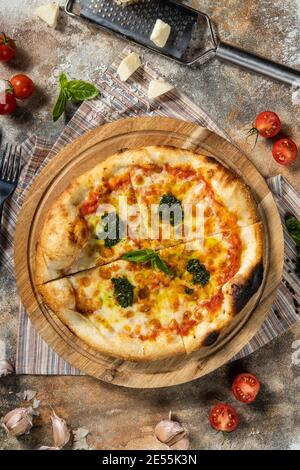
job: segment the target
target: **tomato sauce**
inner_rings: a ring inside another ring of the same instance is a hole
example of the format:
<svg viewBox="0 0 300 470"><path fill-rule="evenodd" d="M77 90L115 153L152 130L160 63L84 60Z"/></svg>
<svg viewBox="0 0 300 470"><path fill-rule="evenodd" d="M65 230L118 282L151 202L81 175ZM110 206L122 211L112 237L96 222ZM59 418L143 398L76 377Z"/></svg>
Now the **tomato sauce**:
<svg viewBox="0 0 300 470"><path fill-rule="evenodd" d="M179 329L179 333L183 336L187 336L189 332L197 323L197 321L195 320L186 320L180 325Z"/></svg>
<svg viewBox="0 0 300 470"><path fill-rule="evenodd" d="M196 175L196 171L193 169L188 167L173 167L168 164L166 164L165 168L168 173L176 177L183 179L187 179Z"/></svg>
<svg viewBox="0 0 300 470"><path fill-rule="evenodd" d="M221 306L224 299L224 296L221 290L215 295L213 296L212 297L209 301L205 302L204 301L203 307L207 308L208 309L210 313L216 313L219 309Z"/></svg>
<svg viewBox="0 0 300 470"><path fill-rule="evenodd" d="M219 285L222 285L229 281L238 271L240 266L240 261L242 248L242 244L240 239L237 234L230 234L230 247L228 255L228 262L225 267L221 276L219 276L218 281Z"/></svg>
<svg viewBox="0 0 300 470"><path fill-rule="evenodd" d="M84 216L87 215L92 214L97 211L96 210L98 205L99 198L99 194L95 192L91 193L87 201L83 202L79 209L80 213Z"/></svg>

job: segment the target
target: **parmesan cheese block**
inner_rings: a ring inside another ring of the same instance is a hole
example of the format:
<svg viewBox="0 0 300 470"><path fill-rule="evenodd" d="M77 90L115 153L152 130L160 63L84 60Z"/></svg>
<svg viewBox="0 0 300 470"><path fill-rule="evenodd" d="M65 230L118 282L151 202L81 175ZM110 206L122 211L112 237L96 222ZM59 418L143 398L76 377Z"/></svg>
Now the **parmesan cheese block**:
<svg viewBox="0 0 300 470"><path fill-rule="evenodd" d="M171 32L171 26L159 19L157 19L150 37L151 41L157 46L161 48L163 48L166 44Z"/></svg>
<svg viewBox="0 0 300 470"><path fill-rule="evenodd" d="M38 17L45 22L52 28L56 28L59 14L59 5L56 3L49 3L51 4L46 4L36 8L35 12Z"/></svg>
<svg viewBox="0 0 300 470"><path fill-rule="evenodd" d="M120 80L124 82L127 81L130 76L141 66L141 62L139 56L134 52L132 52L126 57L122 60L117 70L117 74L119 75Z"/></svg>
<svg viewBox="0 0 300 470"><path fill-rule="evenodd" d="M154 99L174 89L174 86L162 80L152 80L149 84L148 92L148 96L150 99Z"/></svg>

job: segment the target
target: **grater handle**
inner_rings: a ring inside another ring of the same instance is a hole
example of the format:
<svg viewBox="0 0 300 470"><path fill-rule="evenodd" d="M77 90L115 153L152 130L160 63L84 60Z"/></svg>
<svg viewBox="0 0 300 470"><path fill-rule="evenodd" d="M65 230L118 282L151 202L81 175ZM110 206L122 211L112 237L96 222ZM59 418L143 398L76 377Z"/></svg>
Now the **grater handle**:
<svg viewBox="0 0 300 470"><path fill-rule="evenodd" d="M300 71L294 69L253 54L234 46L221 42L217 46L215 53L217 58L236 65L248 70L256 72L272 79L277 80L286 84L300 87Z"/></svg>

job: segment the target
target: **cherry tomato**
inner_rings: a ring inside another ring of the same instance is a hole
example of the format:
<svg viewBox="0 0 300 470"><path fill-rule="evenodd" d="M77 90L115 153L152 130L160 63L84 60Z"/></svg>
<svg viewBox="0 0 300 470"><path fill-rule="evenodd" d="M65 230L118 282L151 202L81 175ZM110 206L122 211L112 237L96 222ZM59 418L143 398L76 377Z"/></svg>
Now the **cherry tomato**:
<svg viewBox="0 0 300 470"><path fill-rule="evenodd" d="M17 99L24 100L28 98L32 95L34 89L34 85L32 80L27 76L22 74L18 74L11 78L10 83L14 91L15 96Z"/></svg>
<svg viewBox="0 0 300 470"><path fill-rule="evenodd" d="M283 138L279 140L274 144L272 151L273 156L277 163L281 164L282 165L289 165L294 162L297 156L298 150L297 146L293 140L289 138Z"/></svg>
<svg viewBox="0 0 300 470"><path fill-rule="evenodd" d="M15 41L7 36L3 33L1 34L0 35L0 61L7 61L11 60L14 56L16 51L16 48Z"/></svg>
<svg viewBox="0 0 300 470"><path fill-rule="evenodd" d="M261 136L265 138L272 138L276 136L280 132L281 128L281 123L280 119L276 113L269 111L265 111L257 115L255 122L255 128L257 133Z"/></svg>
<svg viewBox="0 0 300 470"><path fill-rule="evenodd" d="M5 103L3 104L0 103L0 115L7 115L13 113L15 110L17 105L16 100L14 95L11 91L7 91L5 95Z"/></svg>
<svg viewBox="0 0 300 470"><path fill-rule="evenodd" d="M249 404L255 401L256 397L259 392L260 388L260 383L256 376L252 374L246 373L242 373L237 376L234 381L232 385L232 391L236 399L244 403Z"/></svg>
<svg viewBox="0 0 300 470"><path fill-rule="evenodd" d="M236 411L231 405L221 403L214 406L211 411L210 416L210 423L212 427L218 431L227 432L231 432L237 429L238 423L238 416Z"/></svg>

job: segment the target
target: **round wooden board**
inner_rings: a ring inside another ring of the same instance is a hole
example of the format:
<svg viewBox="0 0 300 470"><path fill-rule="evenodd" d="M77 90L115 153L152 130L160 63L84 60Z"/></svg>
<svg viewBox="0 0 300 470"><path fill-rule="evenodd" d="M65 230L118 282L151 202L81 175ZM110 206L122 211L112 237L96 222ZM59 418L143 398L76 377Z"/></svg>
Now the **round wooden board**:
<svg viewBox="0 0 300 470"><path fill-rule="evenodd" d="M274 199L263 178L253 165L239 149L215 134L193 123L160 117L121 120L98 128L84 135L62 150L47 166L36 179L28 193L20 214L17 227L15 243L15 265L17 282L22 301L33 324L43 338L58 354L75 367L88 374L104 381L128 387L145 388L170 386L190 381L205 375L226 363L246 345L259 329L271 308L282 276L284 253L283 233L280 219ZM252 299L213 346L187 356L149 363L134 363L104 356L91 348L78 338L42 303L34 284L34 264L37 239L47 211L57 197L69 184L75 178L109 156L124 148L135 148L148 145L168 145L192 150L205 155L213 156L222 163L235 171L250 186L259 205L265 231L264 262L264 282L259 292Z"/></svg>

